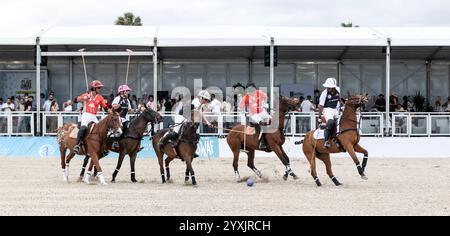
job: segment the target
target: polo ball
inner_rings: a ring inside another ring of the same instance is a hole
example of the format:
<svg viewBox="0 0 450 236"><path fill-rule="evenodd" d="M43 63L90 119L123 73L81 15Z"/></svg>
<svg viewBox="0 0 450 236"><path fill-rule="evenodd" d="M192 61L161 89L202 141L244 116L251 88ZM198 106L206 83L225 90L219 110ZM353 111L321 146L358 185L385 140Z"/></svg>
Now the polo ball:
<svg viewBox="0 0 450 236"><path fill-rule="evenodd" d="M246 182L246 183L248 187L252 187L254 185L254 181L253 178L248 178Z"/></svg>

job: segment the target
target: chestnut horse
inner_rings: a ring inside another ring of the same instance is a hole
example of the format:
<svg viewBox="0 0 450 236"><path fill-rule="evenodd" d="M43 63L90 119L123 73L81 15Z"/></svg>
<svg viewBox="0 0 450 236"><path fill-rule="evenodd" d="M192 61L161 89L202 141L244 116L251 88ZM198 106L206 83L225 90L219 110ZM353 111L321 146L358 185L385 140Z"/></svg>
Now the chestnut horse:
<svg viewBox="0 0 450 236"><path fill-rule="evenodd" d="M360 140L360 134L357 126L359 122L358 123L356 112L357 108L362 106L367 100L367 94L351 96L349 93L349 97L346 101L344 110L339 123L339 130L336 138L340 146L339 148L333 138L330 138L331 148L324 148L324 139L316 140L314 137L314 130L307 132L304 138L300 143L303 143L303 152L310 164L311 174L317 186L321 186L321 183L317 176L315 156L316 157L325 163L327 174L336 186L342 185L333 174L330 159L330 153L348 152L353 160L362 179L367 180L367 178L364 173L368 158L368 152L358 144ZM364 155L362 166L355 153L356 152L365 154Z"/></svg>
<svg viewBox="0 0 450 236"><path fill-rule="evenodd" d="M102 155L104 147L104 141L108 135L108 130L112 129L111 135L116 136L122 133L119 113L115 112L111 112L97 124L95 124L91 131L86 136L83 142L84 144L78 154L89 156L91 159L91 165L88 171L91 171L94 164L97 170L98 170L99 176L102 175L102 170L99 161L99 159ZM69 182L69 164L71 159L75 156L74 147L76 144L76 138L70 137L70 135L77 126L76 124L68 123L58 129L57 136L61 159L61 163L63 178L65 182ZM100 179L102 185L106 184L103 177ZM67 148L71 152L66 156Z"/></svg>
<svg viewBox="0 0 450 236"><path fill-rule="evenodd" d="M265 137L268 149L263 151L274 151L284 165L286 170L283 179L286 180L290 174L294 179L298 178L291 169L289 157L287 155L282 146L285 141L284 129L285 129L284 125L286 113L295 110L299 103L299 99L292 99L281 97L280 102L279 111L275 113L279 120L279 127L271 133L266 133ZM240 181L240 175L238 169L238 164L240 149L245 143L245 148L248 152L247 153L248 157L247 166L255 172L258 177L262 178L262 173L254 166L255 150L259 150L258 134L254 135L249 135L246 131L246 137L244 137L244 125L237 125L228 133L227 142L234 155L233 164L232 163L235 173L235 177L237 181Z"/></svg>
<svg viewBox="0 0 450 236"><path fill-rule="evenodd" d="M187 183L190 176L192 181L192 185L196 186L197 184L194 171L192 166L192 162L196 151L200 136L197 133L199 123L189 122L183 122L185 123L175 125L181 125L179 137L173 143L169 142L163 146L163 150L159 149L158 144L159 141L169 129L163 129L153 136L152 143L159 162L161 178L163 183L167 182L166 181L163 162L163 157L166 153L165 165L166 171L167 181L170 181L170 174L169 165L172 160L176 158L180 158L181 160L186 162L185 183Z"/></svg>

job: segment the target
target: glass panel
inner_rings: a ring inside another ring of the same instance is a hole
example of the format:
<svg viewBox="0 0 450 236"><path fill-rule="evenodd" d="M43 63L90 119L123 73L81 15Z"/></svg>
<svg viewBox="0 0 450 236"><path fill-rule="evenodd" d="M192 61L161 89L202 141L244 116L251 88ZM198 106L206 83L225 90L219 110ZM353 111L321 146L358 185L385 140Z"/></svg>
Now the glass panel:
<svg viewBox="0 0 450 236"><path fill-rule="evenodd" d="M149 64L140 64L140 74L138 75L141 83L141 98L145 98L148 99L148 96L153 94L153 65Z"/></svg>
<svg viewBox="0 0 450 236"><path fill-rule="evenodd" d="M407 134L407 117L405 116L400 116L395 117L395 134Z"/></svg>
<svg viewBox="0 0 450 236"><path fill-rule="evenodd" d="M282 84L291 84L295 82L295 74L294 65L292 64L279 64L275 69L274 71L275 75L274 86L279 86Z"/></svg>
<svg viewBox="0 0 450 236"><path fill-rule="evenodd" d="M164 67L163 82L162 80L163 90L169 91L169 97L173 88L182 84L182 66L178 64L165 64Z"/></svg>
<svg viewBox="0 0 450 236"><path fill-rule="evenodd" d="M308 92L307 91L307 95L313 95L316 81L316 65L310 65L300 64L298 65L297 66L297 79L296 83L297 83L303 86L312 88L312 90Z"/></svg>
<svg viewBox="0 0 450 236"><path fill-rule="evenodd" d="M202 81L204 89L207 83L206 79L204 77L204 72L205 68L204 65L184 65L184 71L185 85L189 90L191 94L191 97L194 93L194 80L197 79L202 79Z"/></svg>
<svg viewBox="0 0 450 236"><path fill-rule="evenodd" d="M56 116L47 116L46 119L46 133L55 133L55 131L58 127L58 117Z"/></svg>
<svg viewBox="0 0 450 236"><path fill-rule="evenodd" d="M262 64L254 64L253 67L253 81L256 85L258 87L265 87L269 88L269 76L270 78L269 71L269 67L264 67L264 65Z"/></svg>
<svg viewBox="0 0 450 236"><path fill-rule="evenodd" d="M73 92L74 96L76 96L80 95L85 92L87 91L86 85L85 76L82 62L80 60L80 63L74 64L73 67ZM88 83L96 79L94 75L94 65L92 64L86 64L86 68L88 80Z"/></svg>
<svg viewBox="0 0 450 236"><path fill-rule="evenodd" d="M434 134L450 134L450 117L431 117L431 133Z"/></svg>
<svg viewBox="0 0 450 236"><path fill-rule="evenodd" d="M411 134L427 134L427 118L425 117L411 117Z"/></svg>
<svg viewBox="0 0 450 236"><path fill-rule="evenodd" d="M296 134L303 134L311 130L311 117L296 117Z"/></svg>
<svg viewBox="0 0 450 236"><path fill-rule="evenodd" d="M442 106L446 101L449 95L449 66L447 65L432 65L431 68L430 91L431 91L430 95L431 105L435 106L436 98L440 97L440 105ZM443 108L438 105L435 109L435 111L441 111L442 109Z"/></svg>
<svg viewBox="0 0 450 236"><path fill-rule="evenodd" d="M31 131L30 116L12 116L13 124L16 124L13 128L12 132L15 133L31 133Z"/></svg>
<svg viewBox="0 0 450 236"><path fill-rule="evenodd" d="M380 117L364 117L364 115L361 119L361 130L362 134L370 134L381 133L380 127L381 128L380 123L381 125L381 121Z"/></svg>
<svg viewBox="0 0 450 236"><path fill-rule="evenodd" d="M203 86L206 87L218 87L222 89L222 93L225 93L225 87L227 86L226 79L226 65L224 64L213 64L207 66L207 79L203 82Z"/></svg>
<svg viewBox="0 0 450 236"><path fill-rule="evenodd" d="M343 64L345 65L342 65L340 88L341 86L341 93L344 94L343 97L346 97L348 91L352 93L352 94L356 93L360 93L361 78L360 77L360 65L358 64Z"/></svg>
<svg viewBox="0 0 450 236"><path fill-rule="evenodd" d="M7 124L7 117L5 116L0 116L0 133L6 133L8 132L7 127L8 129Z"/></svg>
<svg viewBox="0 0 450 236"><path fill-rule="evenodd" d="M385 73L383 64L376 65L378 64L364 64L363 66L362 91L360 92L367 93L371 96L375 96L375 97L382 93L384 94L383 88L383 84L385 80L384 77Z"/></svg>
<svg viewBox="0 0 450 236"><path fill-rule="evenodd" d="M232 86L238 84L236 83L240 83L245 86L247 83L249 79L249 75L248 66L247 64L230 64L230 84L228 84L228 86Z"/></svg>

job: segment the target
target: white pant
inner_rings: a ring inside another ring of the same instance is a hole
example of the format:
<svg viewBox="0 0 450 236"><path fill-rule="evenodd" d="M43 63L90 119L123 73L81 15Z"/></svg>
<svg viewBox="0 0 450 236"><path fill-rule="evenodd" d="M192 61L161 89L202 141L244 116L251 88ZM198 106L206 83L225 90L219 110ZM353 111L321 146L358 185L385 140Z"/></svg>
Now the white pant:
<svg viewBox="0 0 450 236"><path fill-rule="evenodd" d="M250 115L250 122L259 124L262 121L268 123L272 118L270 114L264 109L263 110L263 111L257 114Z"/></svg>
<svg viewBox="0 0 450 236"><path fill-rule="evenodd" d="M174 119L175 125L173 128L173 131L177 133L179 133L180 129L182 125L180 124L186 121L185 117L184 117L181 115L175 115Z"/></svg>
<svg viewBox="0 0 450 236"><path fill-rule="evenodd" d="M323 108L323 116L325 117L325 121L323 121L325 124L328 120L333 119L334 119L338 117L339 113L337 109L329 108Z"/></svg>
<svg viewBox="0 0 450 236"><path fill-rule="evenodd" d="M91 122L93 122L98 123L99 122L96 116L92 114L86 112L82 114L81 119L81 126L86 126Z"/></svg>

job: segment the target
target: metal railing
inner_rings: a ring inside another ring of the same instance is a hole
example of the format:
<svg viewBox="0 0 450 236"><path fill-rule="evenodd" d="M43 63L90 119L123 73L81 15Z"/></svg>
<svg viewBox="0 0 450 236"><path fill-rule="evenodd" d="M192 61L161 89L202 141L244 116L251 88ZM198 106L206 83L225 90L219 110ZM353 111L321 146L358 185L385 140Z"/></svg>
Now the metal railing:
<svg viewBox="0 0 450 236"><path fill-rule="evenodd" d="M385 127L385 113L373 113L363 112L361 117L357 117L360 122L360 135L365 136L383 137L384 135L396 137L422 137L445 136L450 137L450 113L390 113L389 122L389 127ZM24 112L16 111L14 112L0 112L0 136L32 136L36 135L36 112ZM208 136L223 136L228 134L228 130L238 124L244 124L248 121L248 117L243 113L229 113L218 115L204 113L207 119L215 124L217 128L210 128L205 125L201 124L199 131L201 135ZM286 135L291 136L304 136L307 131L316 129L317 125L317 113L292 113L285 118ZM42 136L56 135L56 129L64 124L68 122L77 123L81 115L76 112L41 112L41 123ZM173 117L176 116L172 113L164 113L162 122L154 127L154 132L174 124ZM152 127L149 123L145 134L149 133ZM106 113L98 113L99 119L107 115ZM129 114L130 119L139 114Z"/></svg>
<svg viewBox="0 0 450 236"><path fill-rule="evenodd" d="M35 122L36 124L35 116L36 112L25 112L16 111L12 112L0 112L0 136L31 136L35 135Z"/></svg>

